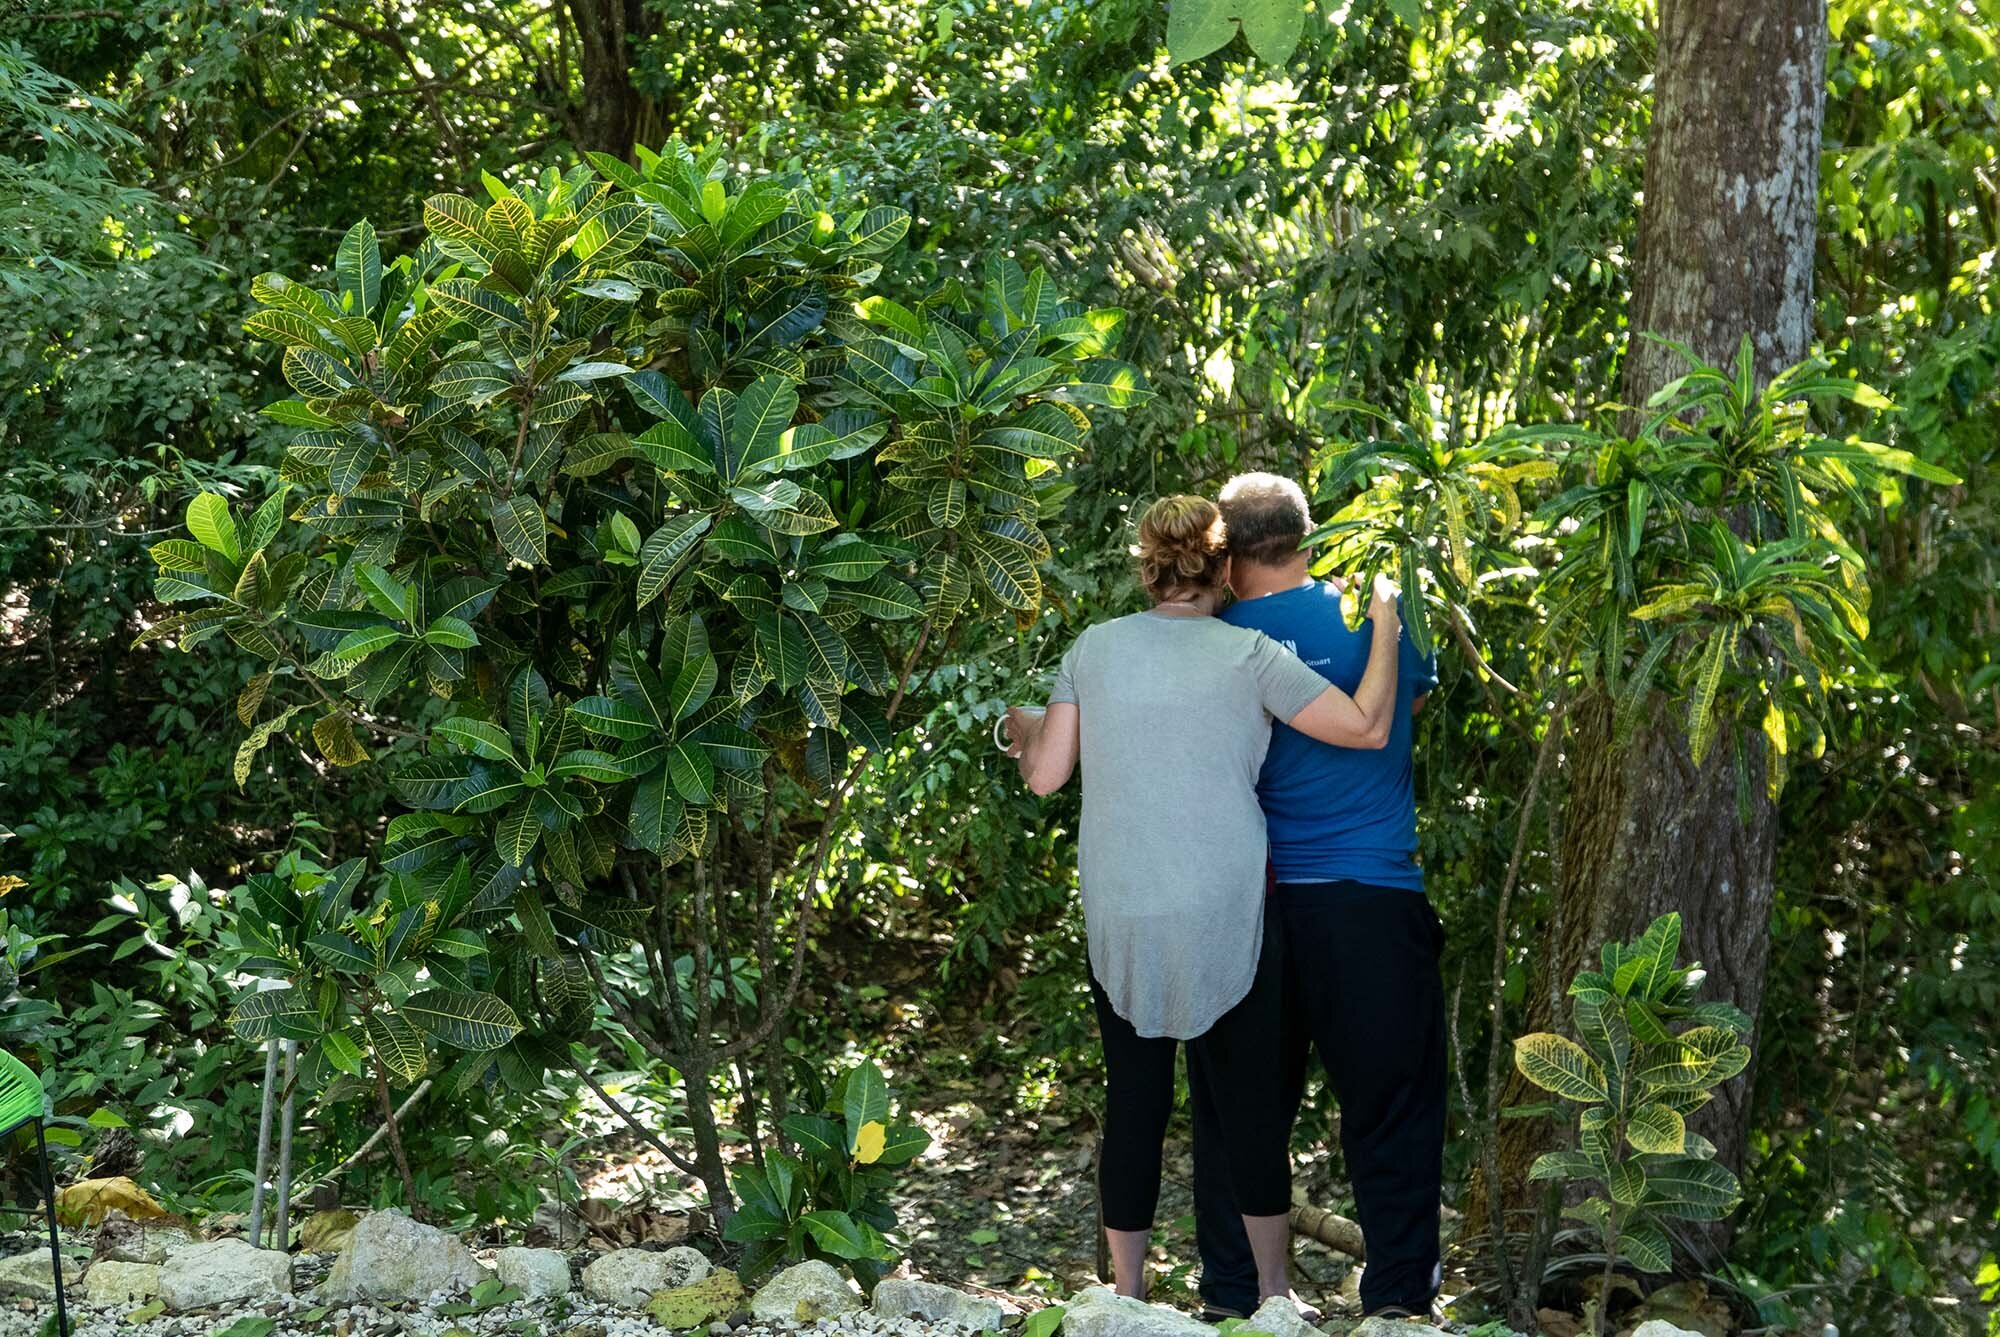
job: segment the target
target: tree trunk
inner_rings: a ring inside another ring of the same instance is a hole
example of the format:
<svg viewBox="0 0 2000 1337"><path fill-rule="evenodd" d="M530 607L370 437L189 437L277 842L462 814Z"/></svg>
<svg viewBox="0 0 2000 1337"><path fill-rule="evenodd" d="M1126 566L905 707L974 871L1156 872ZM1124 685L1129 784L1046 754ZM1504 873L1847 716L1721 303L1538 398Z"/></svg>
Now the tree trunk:
<svg viewBox="0 0 2000 1337"><path fill-rule="evenodd" d="M601 151L620 158L628 157L645 116L646 100L632 84L633 42L653 30L653 22L642 0L568 0L567 6L578 37L582 98L574 124L580 148Z"/></svg>
<svg viewBox="0 0 2000 1337"><path fill-rule="evenodd" d="M1648 143L1629 328L1685 342L1710 363L1729 364L1744 333L1753 337L1760 379L1803 357L1812 333L1812 279L1828 30L1825 0L1770 0L1749 6L1724 0L1662 0L1652 127ZM1655 342L1634 338L1622 368L1624 400L1637 404L1683 369L1676 354Z"/></svg>
<svg viewBox="0 0 2000 1337"><path fill-rule="evenodd" d="M1751 336L1760 380L1805 356L1812 331L1812 275L1827 36L1825 0L1777 0L1746 6L1729 0L1661 0L1653 124L1649 139L1622 397L1637 406L1685 368L1675 351L1639 335L1647 331L1687 344L1705 361L1732 367L1741 338ZM1683 958L1699 959L1708 969L1704 997L1732 1001L1755 1018L1760 1006L1769 951L1775 812L1762 778L1761 736L1746 730L1747 811L1740 811L1730 723L1725 721L1704 765L1692 764L1679 711L1669 708L1640 724L1624 748L1613 748L1611 704L1600 697L1579 704L1566 753L1571 772L1563 814L1558 898L1562 940L1549 943L1530 1002L1529 1030L1567 1029L1567 1016L1550 1015L1550 1001L1605 939L1634 937L1656 915L1679 910L1684 922ZM1716 1142L1720 1161L1740 1170L1747 1138L1751 1075L1726 1083L1692 1125ZM1502 1185L1509 1208L1531 1209L1525 1174L1552 1134L1546 1120L1513 1120L1502 1123ZM1486 1220L1484 1184L1473 1184L1465 1205L1467 1221ZM1507 1105L1531 1099L1527 1084L1510 1072Z"/></svg>

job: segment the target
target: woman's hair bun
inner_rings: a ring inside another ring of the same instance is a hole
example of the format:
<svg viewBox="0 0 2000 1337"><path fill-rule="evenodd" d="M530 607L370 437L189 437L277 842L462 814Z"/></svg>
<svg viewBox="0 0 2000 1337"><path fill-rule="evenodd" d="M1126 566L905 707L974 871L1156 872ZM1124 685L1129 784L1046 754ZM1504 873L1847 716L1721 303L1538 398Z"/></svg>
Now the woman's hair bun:
<svg viewBox="0 0 2000 1337"><path fill-rule="evenodd" d="M1138 562L1141 582L1156 601L1178 593L1203 593L1220 585L1226 560L1224 524L1217 504L1200 496L1182 494L1161 498L1148 507L1138 523L1138 541L1130 550Z"/></svg>

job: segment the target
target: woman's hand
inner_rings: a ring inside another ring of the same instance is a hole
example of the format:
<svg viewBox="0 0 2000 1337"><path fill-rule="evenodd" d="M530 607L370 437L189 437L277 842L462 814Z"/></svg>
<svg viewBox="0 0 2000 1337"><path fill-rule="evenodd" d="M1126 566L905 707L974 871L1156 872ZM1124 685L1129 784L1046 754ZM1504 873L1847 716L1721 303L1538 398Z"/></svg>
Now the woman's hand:
<svg viewBox="0 0 2000 1337"><path fill-rule="evenodd" d="M1008 743L1005 755L1017 759L1036 742L1046 722L1046 716L1043 711L1027 707L1013 706L1007 710L1005 731Z"/></svg>
<svg viewBox="0 0 2000 1337"><path fill-rule="evenodd" d="M1080 743L1079 710L1074 702L1050 703L1045 712L1032 707L1010 707L1005 718L1008 741L1007 755L1015 759L1023 780L1036 795L1049 795L1066 784L1077 765Z"/></svg>

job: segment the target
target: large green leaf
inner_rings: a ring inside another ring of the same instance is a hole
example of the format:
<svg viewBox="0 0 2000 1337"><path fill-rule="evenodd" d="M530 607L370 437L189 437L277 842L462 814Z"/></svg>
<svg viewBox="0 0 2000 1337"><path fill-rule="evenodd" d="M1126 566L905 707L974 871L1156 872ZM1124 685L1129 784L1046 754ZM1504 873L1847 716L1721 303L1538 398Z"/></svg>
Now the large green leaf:
<svg viewBox="0 0 2000 1337"><path fill-rule="evenodd" d="M1730 1213L1741 1200L1740 1186L1731 1171L1713 1161L1691 1157L1681 1157L1647 1166L1644 1205L1657 1212L1692 1220L1718 1220Z"/></svg>
<svg viewBox="0 0 2000 1337"><path fill-rule="evenodd" d="M505 810L494 828L495 849L509 866L524 867L543 830L543 825L536 813L533 802L524 800Z"/></svg>
<svg viewBox="0 0 2000 1337"><path fill-rule="evenodd" d="M307 946L314 955L332 969L352 973L361 973L374 970L377 965L374 953L365 949L345 934L330 932L316 935L308 941Z"/></svg>
<svg viewBox="0 0 2000 1337"><path fill-rule="evenodd" d="M879 1165L896 1165L906 1163L914 1159L930 1146L932 1140L927 1131L917 1125L892 1125L886 1130L883 1148L873 1163Z"/></svg>
<svg viewBox="0 0 2000 1337"><path fill-rule="evenodd" d="M640 565L636 595L637 606L642 608L662 593L712 522L712 516L704 511L672 517L647 537L638 554Z"/></svg>
<svg viewBox="0 0 2000 1337"><path fill-rule="evenodd" d="M865 452L881 440L887 431L887 424L875 415L862 410L841 409L829 414L819 422L799 424L787 430L781 438L779 467L787 471L802 470L827 461L851 458Z"/></svg>
<svg viewBox="0 0 2000 1337"><path fill-rule="evenodd" d="M661 725L644 711L627 702L602 696L583 698L570 706L569 713L586 729L592 732L628 740L643 739L658 733Z"/></svg>
<svg viewBox="0 0 2000 1337"><path fill-rule="evenodd" d="M1082 432L1075 421L1061 408L1053 404L1042 403L1031 405L1020 413L993 423L985 428L975 440L975 444L1030 458L1057 459L1072 453L1081 442Z"/></svg>
<svg viewBox="0 0 2000 1337"><path fill-rule="evenodd" d="M710 474L714 472L708 452L692 430L684 423L670 419L655 424L631 440L633 448L657 468L667 473Z"/></svg>
<svg viewBox="0 0 2000 1337"><path fill-rule="evenodd" d="M546 560L546 548L549 532L546 516L533 499L524 495L518 495L495 505L493 512L493 527L501 546L517 561L529 566L539 565Z"/></svg>
<svg viewBox="0 0 2000 1337"><path fill-rule="evenodd" d="M1605 1168L1586 1152L1579 1150L1564 1150L1541 1154L1531 1165L1528 1177L1530 1181L1564 1181L1601 1176Z"/></svg>
<svg viewBox="0 0 2000 1337"><path fill-rule="evenodd" d="M913 590L884 572L879 572L866 583L841 586L836 592L837 599L852 605L866 616L882 620L898 620L919 617L924 611L922 602Z"/></svg>
<svg viewBox="0 0 2000 1337"><path fill-rule="evenodd" d="M873 1062L865 1060L847 1073L842 1095L842 1109L846 1126L847 1148L850 1154L854 1149L861 1127L870 1122L887 1124L890 1111L888 1091L883 1073Z"/></svg>
<svg viewBox="0 0 2000 1337"><path fill-rule="evenodd" d="M757 377L736 399L727 430L724 476L733 483L776 465L782 458L784 437L798 408L798 390L787 380L771 373Z"/></svg>
<svg viewBox="0 0 2000 1337"><path fill-rule="evenodd" d="M452 717L439 721L433 728L433 733L452 742L473 755L486 759L513 763L515 759L512 742L506 730L493 722L466 717Z"/></svg>
<svg viewBox="0 0 2000 1337"><path fill-rule="evenodd" d="M437 306L480 331L502 326L514 329L525 329L528 318L518 305L490 289L470 280L459 279L434 283L430 288L430 293Z"/></svg>
<svg viewBox="0 0 2000 1337"><path fill-rule="evenodd" d="M241 535L227 499L219 494L204 492L196 496L189 504L186 518L189 530L203 546L219 554L232 563L242 561Z"/></svg>
<svg viewBox="0 0 2000 1337"><path fill-rule="evenodd" d="M1607 1096L1605 1076L1598 1062L1572 1040L1552 1033L1539 1033L1519 1037L1515 1043L1515 1065L1531 1082L1564 1098L1582 1103L1602 1102Z"/></svg>
<svg viewBox="0 0 2000 1337"><path fill-rule="evenodd" d="M788 690L806 678L809 667L806 635L802 627L792 618L780 613L770 613L758 618L755 633L755 646L759 661L776 681L781 689Z"/></svg>
<svg viewBox="0 0 2000 1337"><path fill-rule="evenodd" d="M571 246L571 253L577 260L590 263L601 268L635 250L647 237L651 224L651 213L641 204L625 203L610 205L592 216L579 230Z"/></svg>
<svg viewBox="0 0 2000 1337"><path fill-rule="evenodd" d="M242 1039L255 1042L276 1038L305 1041L316 1037L320 1030L317 1012L308 996L301 990L289 986L259 991L246 995L229 1015L228 1023Z"/></svg>
<svg viewBox="0 0 2000 1337"><path fill-rule="evenodd" d="M845 1211L824 1209L805 1213L799 1221L811 1235L815 1244L825 1252L839 1258L852 1260L881 1257L880 1235L871 1240L872 1231L863 1223L857 1222Z"/></svg>
<svg viewBox="0 0 2000 1337"><path fill-rule="evenodd" d="M1645 1171L1636 1161L1626 1160L1609 1165L1605 1178L1606 1187L1614 1203L1628 1209L1638 1205L1646 1191L1647 1179Z"/></svg>
<svg viewBox="0 0 2000 1337"><path fill-rule="evenodd" d="M405 1083L413 1082L423 1074L428 1062L422 1036L410 1022L393 1012L376 1011L367 1016L364 1029L371 1048L381 1063Z"/></svg>
<svg viewBox="0 0 2000 1337"><path fill-rule="evenodd" d="M843 1129L832 1120L819 1115L809 1114L791 1114L782 1121L782 1128L809 1158L815 1156L845 1158L847 1153Z"/></svg>
<svg viewBox="0 0 2000 1337"><path fill-rule="evenodd" d="M1643 1222L1630 1226L1619 1234L1617 1241L1618 1252L1630 1263L1647 1273L1663 1273L1672 1269L1672 1250L1670 1241L1659 1227L1650 1223Z"/></svg>
<svg viewBox="0 0 2000 1337"><path fill-rule="evenodd" d="M524 1027L512 1009L496 995L479 992L460 992L444 989L429 989L410 997L398 1011L423 1030L455 1048L477 1051L495 1050L509 1043Z"/></svg>
<svg viewBox="0 0 2000 1337"><path fill-rule="evenodd" d="M1649 1103L1634 1110L1628 1121L1627 1140L1634 1149L1642 1153L1657 1154L1681 1154L1686 1148L1685 1118L1676 1110L1663 1104Z"/></svg>
<svg viewBox="0 0 2000 1337"><path fill-rule="evenodd" d="M662 767L640 782L635 788L628 815L628 828L631 841L636 847L663 854L671 847L683 817L685 806Z"/></svg>
<svg viewBox="0 0 2000 1337"><path fill-rule="evenodd" d="M806 559L805 568L809 574L828 580L844 582L865 582L887 565L887 558L868 542L855 535L843 534L828 539L812 550Z"/></svg>
<svg viewBox="0 0 2000 1337"><path fill-rule="evenodd" d="M1154 396L1140 372L1129 363L1110 358L1094 358L1078 364L1070 381L1047 388L1044 395L1073 403L1124 409L1143 404Z"/></svg>

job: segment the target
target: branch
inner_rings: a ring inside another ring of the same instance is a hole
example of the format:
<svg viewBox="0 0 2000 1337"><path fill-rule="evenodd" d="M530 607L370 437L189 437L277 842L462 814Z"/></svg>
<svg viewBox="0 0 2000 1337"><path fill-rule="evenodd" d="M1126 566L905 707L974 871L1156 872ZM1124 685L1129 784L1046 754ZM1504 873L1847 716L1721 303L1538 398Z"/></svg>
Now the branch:
<svg viewBox="0 0 2000 1337"><path fill-rule="evenodd" d="M781 991L767 991L761 998L757 1026L713 1052L717 1059L729 1060L762 1042L773 1031L782 1013L790 1007L798 994L808 953L805 949L806 931L810 924L812 900L834 835L844 814L845 802L871 754L864 752L850 767L829 795L827 811L799 892L795 937L797 941L786 981ZM892 724L907 694L908 684L933 629L928 618L903 665L895 691L885 711L885 721Z"/></svg>
<svg viewBox="0 0 2000 1337"><path fill-rule="evenodd" d="M1511 898L1517 882L1544 775L1564 726L1560 700L1553 710L1525 792L1510 861L1499 896L1496 914L1485 1115L1481 1167L1486 1183L1491 1238L1504 1303L1511 1311L1517 1298L1517 1286L1505 1243L1505 1195L1501 1178L1499 1135L1501 1090L1505 1083L1503 1062L1505 977L1508 951L1507 929ZM1526 1278L1527 1285L1538 1285L1538 1278Z"/></svg>
<svg viewBox="0 0 2000 1337"><path fill-rule="evenodd" d="M658 1060L678 1070L684 1061L680 1055L658 1040L649 1029L641 1026L619 994L608 986L592 949L579 942L579 953L599 992L616 1020L649 1052Z"/></svg>
<svg viewBox="0 0 2000 1337"><path fill-rule="evenodd" d="M331 1182L370 1154L387 1134L390 1124L385 1122L375 1130L353 1153L319 1176L295 1187L290 1197L291 1205L303 1205L316 1189ZM414 1105L431 1087L432 1080L425 1077L394 1111L394 1120L399 1122L406 1117Z"/></svg>
<svg viewBox="0 0 2000 1337"><path fill-rule="evenodd" d="M1293 1230L1359 1262L1366 1262L1366 1246L1361 1227L1354 1221L1306 1203L1301 1193L1296 1196L1288 1217Z"/></svg>
<svg viewBox="0 0 2000 1337"><path fill-rule="evenodd" d="M569 1066L592 1090L609 1109L620 1117L641 1140L659 1152L672 1164L684 1173L698 1179L700 1175L696 1167L640 1124L632 1113L612 1097L572 1055Z"/></svg>
<svg viewBox="0 0 2000 1337"><path fill-rule="evenodd" d="M1498 683L1509 695L1520 696L1520 690L1497 671L1480 652L1472 641L1456 602L1447 599L1446 604L1450 615L1449 624L1461 649L1482 673L1482 681L1487 677Z"/></svg>

